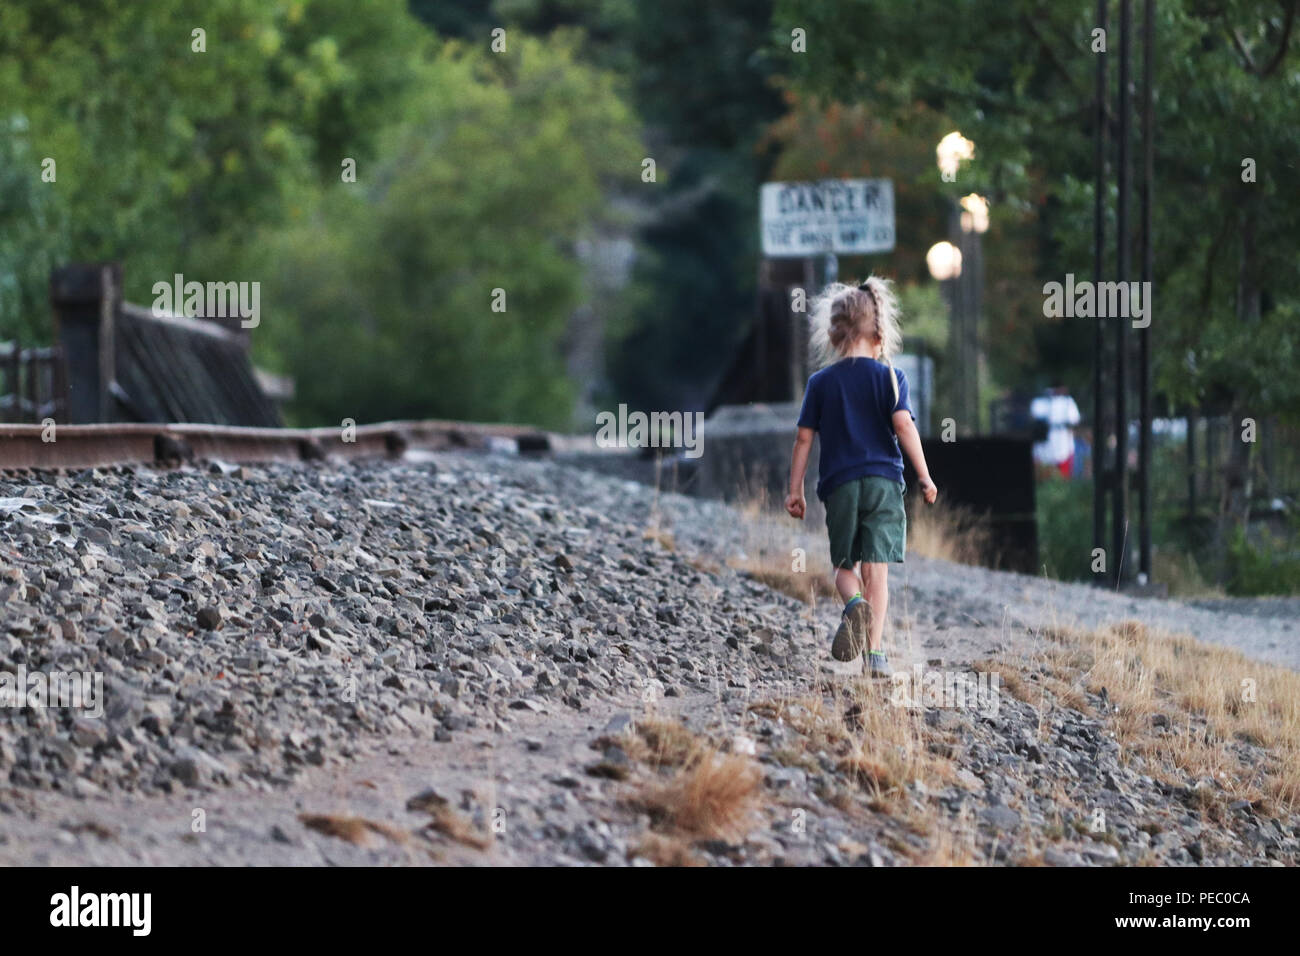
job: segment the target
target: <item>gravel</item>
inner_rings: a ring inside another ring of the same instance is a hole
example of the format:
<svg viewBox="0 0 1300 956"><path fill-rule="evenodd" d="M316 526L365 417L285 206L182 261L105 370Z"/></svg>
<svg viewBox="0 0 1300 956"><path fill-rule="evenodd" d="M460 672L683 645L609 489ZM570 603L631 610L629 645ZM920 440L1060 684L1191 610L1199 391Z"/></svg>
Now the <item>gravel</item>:
<svg viewBox="0 0 1300 956"><path fill-rule="evenodd" d="M835 677L822 640L836 610L824 602L815 610L729 567L767 548L821 554L820 529L756 520L720 503L671 495L555 463L501 455L411 455L403 462L177 469L120 468L0 476L0 651L6 671L102 673L103 717L64 707L0 707L0 862L183 863L646 863L636 848L652 822L626 799L640 769L618 742L649 711L671 714L763 767L761 822L744 841L696 840L692 851L713 864L890 864L910 861L927 843L889 814L844 809L842 778L829 758L791 767L777 756L794 739L788 724L752 712L751 701L785 693L814 693ZM1125 763L1098 720L1059 708L1048 716L1004 695L998 714L932 709L925 719L952 740L961 773L951 787L909 796L958 820L976 860L1017 862L1061 821L1058 781L1067 780L1073 806L1106 811L1105 839L1081 825L1052 838L1048 864L1296 862L1299 835L1294 818L1266 819L1239 807L1233 827L1202 832L1196 781L1175 792ZM909 558L890 616L896 667L938 661L955 666L1000 650L1029 648L1043 624L1139 618L1295 666L1291 615L1133 599L1020 576ZM303 820L306 811L381 822L354 841ZM791 829L792 807L803 812L807 828Z"/></svg>

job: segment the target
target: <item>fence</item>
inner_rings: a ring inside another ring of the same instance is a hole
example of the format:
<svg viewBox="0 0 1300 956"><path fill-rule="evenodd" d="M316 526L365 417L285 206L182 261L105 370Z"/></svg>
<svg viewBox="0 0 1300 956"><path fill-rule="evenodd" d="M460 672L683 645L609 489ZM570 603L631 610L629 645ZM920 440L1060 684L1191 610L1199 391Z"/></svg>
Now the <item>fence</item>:
<svg viewBox="0 0 1300 956"><path fill-rule="evenodd" d="M1192 414L1177 417L1157 418L1153 421L1153 506L1169 517L1184 515L1203 518L1217 514L1226 489L1234 446L1248 439L1246 427L1224 415ZM1262 417L1255 422L1248 463L1253 513L1274 511L1274 502L1300 499L1300 430L1273 417ZM991 404L991 416L996 433L1008 435L1029 435L1030 422L1027 401L1003 398ZM1137 471L1138 423L1131 422L1129 432L1129 475ZM1083 424L1076 432L1086 441L1091 441L1091 427ZM1090 475L1091 459L1087 462Z"/></svg>
<svg viewBox="0 0 1300 956"><path fill-rule="evenodd" d="M55 327L73 389L60 423L164 422L263 427L282 425L278 408L260 384L248 354L248 332L224 319L207 319L160 313L123 301L121 266L115 264L69 265L55 270L51 278L51 303Z"/></svg>
<svg viewBox="0 0 1300 956"><path fill-rule="evenodd" d="M58 346L41 348L22 348L18 341L0 342L0 421L22 423L40 423L47 419L63 421L66 413L66 366L62 350Z"/></svg>
<svg viewBox="0 0 1300 956"><path fill-rule="evenodd" d="M1224 416L1186 418L1181 428L1171 429L1164 442L1157 441L1157 453L1162 443L1171 451L1169 464L1182 472L1184 483L1181 496L1189 513L1215 512L1224 493L1230 457L1235 444L1244 441L1245 426ZM1268 511L1273 500L1300 498L1300 430L1272 418L1262 418L1257 422L1249 463L1254 510Z"/></svg>

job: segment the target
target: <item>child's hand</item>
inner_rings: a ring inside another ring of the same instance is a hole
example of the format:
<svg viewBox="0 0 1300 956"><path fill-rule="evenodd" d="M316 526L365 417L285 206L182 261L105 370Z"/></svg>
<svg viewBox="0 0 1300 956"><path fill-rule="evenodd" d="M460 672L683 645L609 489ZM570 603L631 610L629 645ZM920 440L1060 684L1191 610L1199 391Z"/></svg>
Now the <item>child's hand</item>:
<svg viewBox="0 0 1300 956"><path fill-rule="evenodd" d="M785 507L788 513L793 517L802 521L805 515L806 505L804 495L791 492L787 497L785 501Z"/></svg>
<svg viewBox="0 0 1300 956"><path fill-rule="evenodd" d="M929 477L919 479L919 487L927 504L934 504L937 498L937 487Z"/></svg>

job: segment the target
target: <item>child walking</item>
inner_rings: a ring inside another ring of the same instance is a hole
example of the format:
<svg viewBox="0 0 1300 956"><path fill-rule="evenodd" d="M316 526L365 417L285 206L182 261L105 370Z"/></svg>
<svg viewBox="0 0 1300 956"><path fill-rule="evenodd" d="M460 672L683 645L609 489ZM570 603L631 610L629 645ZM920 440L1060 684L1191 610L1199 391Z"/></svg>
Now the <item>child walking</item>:
<svg viewBox="0 0 1300 956"><path fill-rule="evenodd" d="M870 676L889 677L891 670L881 642L888 604L888 563L903 562L906 532L902 452L906 453L916 472L925 501L933 505L938 491L930 476L914 420L906 376L890 364L901 344L896 300L887 281L873 276L857 287L833 283L812 303L811 347L822 368L808 379L793 450L787 512L798 520L805 516L804 480L814 434L820 435L819 479L815 493L824 504L836 589L846 605L832 642L832 656L839 661L853 661L867 648Z"/></svg>

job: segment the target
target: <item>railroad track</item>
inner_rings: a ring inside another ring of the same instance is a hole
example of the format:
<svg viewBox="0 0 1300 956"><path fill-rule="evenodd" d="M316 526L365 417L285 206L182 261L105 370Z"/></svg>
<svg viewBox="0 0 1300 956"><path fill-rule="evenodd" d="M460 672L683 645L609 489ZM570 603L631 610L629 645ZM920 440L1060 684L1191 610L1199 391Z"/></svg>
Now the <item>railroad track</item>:
<svg viewBox="0 0 1300 956"><path fill-rule="evenodd" d="M74 469L133 463L176 464L190 460L218 460L236 463L311 461L332 458L396 458L409 449L434 450L503 450L524 453L542 453L552 450L557 436L531 427L429 420L387 422L345 429L341 427L300 429L236 427L196 424L108 424L44 426L0 423L0 469Z"/></svg>

